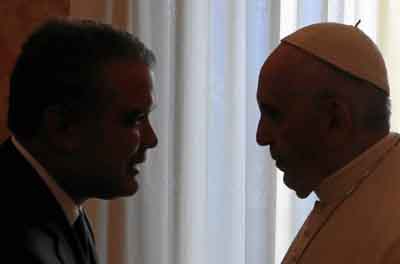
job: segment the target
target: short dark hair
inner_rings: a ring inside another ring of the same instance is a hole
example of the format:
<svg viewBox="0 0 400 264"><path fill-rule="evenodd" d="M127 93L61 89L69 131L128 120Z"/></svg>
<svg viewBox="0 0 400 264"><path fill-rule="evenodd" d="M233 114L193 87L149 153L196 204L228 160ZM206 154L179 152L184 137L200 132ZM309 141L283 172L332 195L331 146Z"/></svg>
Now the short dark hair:
<svg viewBox="0 0 400 264"><path fill-rule="evenodd" d="M65 106L79 108L89 105L97 105L97 97L103 81L103 71L106 64L116 61L132 61L145 64L151 67L155 64L155 55L138 38L127 32L117 30L108 25L88 20L71 20L53 19L46 22L33 32L24 44L11 74L8 119L8 127L16 135L28 139L34 137L41 125L43 115L48 108L54 106Z"/></svg>

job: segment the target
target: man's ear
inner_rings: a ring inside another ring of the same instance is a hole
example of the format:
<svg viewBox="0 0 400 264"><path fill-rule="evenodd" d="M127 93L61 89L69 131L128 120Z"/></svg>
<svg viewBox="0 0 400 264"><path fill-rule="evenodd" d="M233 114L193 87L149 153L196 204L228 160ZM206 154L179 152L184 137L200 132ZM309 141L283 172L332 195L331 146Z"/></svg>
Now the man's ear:
<svg viewBox="0 0 400 264"><path fill-rule="evenodd" d="M354 122L351 110L350 105L343 101L336 98L327 99L325 112L326 110L327 121L326 125L327 125L328 140L327 145L334 147L341 147L346 144L348 144L352 131L354 127Z"/></svg>
<svg viewBox="0 0 400 264"><path fill-rule="evenodd" d="M45 111L42 122L42 135L45 135L47 143L53 148L57 150L65 153L69 153L74 151L79 145L79 141L77 135L77 124L73 122L72 113L63 107L58 105L50 107Z"/></svg>

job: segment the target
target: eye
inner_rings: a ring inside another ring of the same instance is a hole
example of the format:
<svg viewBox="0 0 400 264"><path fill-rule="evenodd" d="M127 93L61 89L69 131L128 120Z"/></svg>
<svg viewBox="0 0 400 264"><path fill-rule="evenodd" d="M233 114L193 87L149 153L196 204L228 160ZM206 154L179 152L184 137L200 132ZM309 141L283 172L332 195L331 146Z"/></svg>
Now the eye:
<svg viewBox="0 0 400 264"><path fill-rule="evenodd" d="M135 124L138 125L142 124L146 119L148 117L144 114L142 114L138 116L135 121Z"/></svg>
<svg viewBox="0 0 400 264"><path fill-rule="evenodd" d="M140 113L134 112L136 113L131 113L127 114L124 118L123 123L125 127L130 128L138 126L142 124L146 119L146 114L144 113Z"/></svg>
<svg viewBox="0 0 400 264"><path fill-rule="evenodd" d="M283 115L279 110L275 108L264 104L260 104L260 109L261 115L268 118L273 122L278 123L282 120L283 116Z"/></svg>

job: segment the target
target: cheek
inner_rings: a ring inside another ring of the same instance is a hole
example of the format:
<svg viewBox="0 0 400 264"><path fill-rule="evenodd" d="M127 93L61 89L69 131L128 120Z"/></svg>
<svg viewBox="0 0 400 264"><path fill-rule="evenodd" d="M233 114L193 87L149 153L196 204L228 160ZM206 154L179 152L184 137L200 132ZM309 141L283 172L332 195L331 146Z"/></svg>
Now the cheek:
<svg viewBox="0 0 400 264"><path fill-rule="evenodd" d="M107 152L110 158L116 160L124 160L137 151L140 145L140 135L139 131L127 128L118 128L114 127L113 129L107 129L103 136L103 143L104 147L108 150Z"/></svg>
<svg viewBox="0 0 400 264"><path fill-rule="evenodd" d="M311 136L309 125L301 120L293 120L286 123L290 125L282 126L279 132L280 138L280 146L288 151L292 155L296 153L302 153L307 152L311 144L314 140L312 134Z"/></svg>
<svg viewBox="0 0 400 264"><path fill-rule="evenodd" d="M136 129L123 129L123 130L116 134L114 134L114 136L112 140L116 146L117 145L118 145L122 155L128 154L132 154L137 152L140 146L141 139L140 132Z"/></svg>
<svg viewBox="0 0 400 264"><path fill-rule="evenodd" d="M314 161L321 155L324 155L321 151L323 147L320 140L321 135L316 123L312 122L307 122L304 120L306 122L302 122L297 126L292 128L285 131L284 135L285 135L288 151L290 151L292 156L298 160L303 162Z"/></svg>
<svg viewBox="0 0 400 264"><path fill-rule="evenodd" d="M137 128L130 130L129 137L130 138L129 140L132 147L134 153L136 153L138 150L140 146L141 140L141 134L139 129Z"/></svg>

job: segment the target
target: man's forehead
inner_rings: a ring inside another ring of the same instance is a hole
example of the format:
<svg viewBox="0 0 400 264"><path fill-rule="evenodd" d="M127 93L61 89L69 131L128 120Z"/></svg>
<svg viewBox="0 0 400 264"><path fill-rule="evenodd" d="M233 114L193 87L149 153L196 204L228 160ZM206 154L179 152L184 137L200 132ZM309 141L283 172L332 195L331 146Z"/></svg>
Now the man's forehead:
<svg viewBox="0 0 400 264"><path fill-rule="evenodd" d="M321 73L326 72L328 66L318 60L312 56L291 45L283 43L274 51L266 61L263 66L260 77L260 86L265 89L259 89L261 94L261 95L266 92L273 94L280 94L284 96L291 95L295 95L303 92L316 86L320 86L325 80Z"/></svg>
<svg viewBox="0 0 400 264"><path fill-rule="evenodd" d="M271 54L268 58L263 66L267 70L273 69L280 71L296 71L301 69L300 67L305 65L315 60L315 58L294 46L285 43L281 43Z"/></svg>
<svg viewBox="0 0 400 264"><path fill-rule="evenodd" d="M286 90L291 87L295 75L297 75L296 71L299 69L299 65L294 63L294 61L287 61L291 59L286 52L279 49L273 52L263 65L260 76L260 87L259 92L261 96L268 91L268 94L273 94L277 92L283 92L282 89Z"/></svg>

